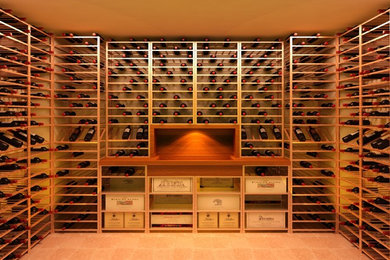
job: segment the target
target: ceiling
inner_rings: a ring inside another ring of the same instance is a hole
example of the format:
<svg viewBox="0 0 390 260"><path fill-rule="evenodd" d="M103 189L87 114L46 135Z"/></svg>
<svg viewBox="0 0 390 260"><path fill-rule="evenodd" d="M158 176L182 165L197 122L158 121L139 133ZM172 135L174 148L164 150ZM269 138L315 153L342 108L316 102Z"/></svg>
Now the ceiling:
<svg viewBox="0 0 390 260"><path fill-rule="evenodd" d="M43 26L46 31L55 33L72 32L79 34L97 32L104 36L125 39L130 37L141 38L145 37L156 38L178 39L182 37L193 39L199 39L205 37L212 39L221 39L227 37L234 39L251 39L257 37L268 39L284 37L293 32L308 34L319 32L323 34L332 34L342 31L347 27L356 25L377 14L377 9L385 9L389 7L389 0L268 0L199 0L195 1L177 0L110 0L0 0L0 7L6 9L12 9L14 14L20 17L27 17L27 21L37 26Z"/></svg>

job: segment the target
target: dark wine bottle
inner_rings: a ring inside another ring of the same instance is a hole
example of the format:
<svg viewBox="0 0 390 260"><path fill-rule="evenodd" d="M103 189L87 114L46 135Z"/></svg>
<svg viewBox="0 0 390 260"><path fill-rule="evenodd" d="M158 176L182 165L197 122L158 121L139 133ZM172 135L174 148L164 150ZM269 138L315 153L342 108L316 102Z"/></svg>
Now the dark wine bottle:
<svg viewBox="0 0 390 260"><path fill-rule="evenodd" d="M273 133L276 139L280 140L281 138L282 140L282 135L280 129L278 127L274 126L273 127Z"/></svg>
<svg viewBox="0 0 390 260"><path fill-rule="evenodd" d="M95 126L92 126L94 127L90 128L84 138L84 141L88 142L91 141L94 135L96 130L95 131Z"/></svg>
<svg viewBox="0 0 390 260"><path fill-rule="evenodd" d="M113 155L116 157L122 156L126 156L127 155L125 150L119 150Z"/></svg>
<svg viewBox="0 0 390 260"><path fill-rule="evenodd" d="M294 127L294 132L299 141L303 142L306 141L306 138L303 132L300 128L296 127L295 129Z"/></svg>
<svg viewBox="0 0 390 260"><path fill-rule="evenodd" d="M90 162L88 161L82 161L84 162L80 162L77 166L77 168L86 168L86 167L90 166Z"/></svg>
<svg viewBox="0 0 390 260"><path fill-rule="evenodd" d="M243 126L241 129L241 139L243 139L243 140L247 139L247 135L246 130Z"/></svg>
<svg viewBox="0 0 390 260"><path fill-rule="evenodd" d="M77 140L77 139L81 133L81 127L78 127L75 129L74 130L69 138L69 141L73 142Z"/></svg>
<svg viewBox="0 0 390 260"><path fill-rule="evenodd" d="M129 138L131 133L131 128L132 127L128 126L124 129L122 136L122 139L125 140Z"/></svg>
<svg viewBox="0 0 390 260"><path fill-rule="evenodd" d="M313 139L313 140L317 142L321 141L321 137L320 136L314 128L310 127L309 128L309 133Z"/></svg>
<svg viewBox="0 0 390 260"><path fill-rule="evenodd" d="M0 140L1 140L17 148L19 148L23 146L23 142L15 138L10 138L8 137L3 133L1 131L0 136Z"/></svg>
<svg viewBox="0 0 390 260"><path fill-rule="evenodd" d="M266 130L263 126L259 126L259 129L258 130L260 135L262 139L268 139L268 135Z"/></svg>
<svg viewBox="0 0 390 260"><path fill-rule="evenodd" d="M136 139L143 139L144 128L143 127L139 127L137 130L136 137Z"/></svg>
<svg viewBox="0 0 390 260"><path fill-rule="evenodd" d="M305 168L313 168L312 164L310 162L304 161L300 161L300 166L301 166Z"/></svg>

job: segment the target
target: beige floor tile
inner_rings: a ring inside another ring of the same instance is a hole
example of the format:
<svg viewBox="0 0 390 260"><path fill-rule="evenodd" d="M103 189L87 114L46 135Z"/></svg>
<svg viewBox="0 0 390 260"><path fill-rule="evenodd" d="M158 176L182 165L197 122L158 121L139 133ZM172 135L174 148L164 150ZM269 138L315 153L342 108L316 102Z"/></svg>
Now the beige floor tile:
<svg viewBox="0 0 390 260"><path fill-rule="evenodd" d="M177 249L173 249L172 254L173 252L173 256L172 259L175 260L190 260L194 259L194 250L191 248L175 248Z"/></svg>
<svg viewBox="0 0 390 260"><path fill-rule="evenodd" d="M195 250L194 248L193 259L196 260L220 260L214 256L214 250L208 249L202 249L196 248Z"/></svg>
<svg viewBox="0 0 390 260"><path fill-rule="evenodd" d="M287 260L368 260L366 256L361 255L357 249L341 236L334 234L263 234L253 233L241 234L219 233L199 233L191 234L159 233L142 234L132 233L105 233L103 234L52 234L34 248L21 260L90 260L120 260L124 259L145 260L199 260L215 259L220 260L228 260L235 259L240 260L263 259L270 260L280 259Z"/></svg>

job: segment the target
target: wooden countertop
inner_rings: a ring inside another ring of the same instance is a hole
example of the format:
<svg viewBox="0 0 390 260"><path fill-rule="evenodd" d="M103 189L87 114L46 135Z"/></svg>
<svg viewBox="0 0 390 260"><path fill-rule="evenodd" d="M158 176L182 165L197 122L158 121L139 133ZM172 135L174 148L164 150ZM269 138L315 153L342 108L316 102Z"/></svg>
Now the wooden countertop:
<svg viewBox="0 0 390 260"><path fill-rule="evenodd" d="M100 166L116 166L139 165L217 165L225 166L232 165L245 165L284 166L289 166L291 161L287 158L240 158L232 157L229 159L216 159L206 160L208 159L196 160L198 159L193 160L189 159L175 160L166 159L162 160L157 157L143 158L133 158L127 157L113 158L109 158L105 157L100 160Z"/></svg>

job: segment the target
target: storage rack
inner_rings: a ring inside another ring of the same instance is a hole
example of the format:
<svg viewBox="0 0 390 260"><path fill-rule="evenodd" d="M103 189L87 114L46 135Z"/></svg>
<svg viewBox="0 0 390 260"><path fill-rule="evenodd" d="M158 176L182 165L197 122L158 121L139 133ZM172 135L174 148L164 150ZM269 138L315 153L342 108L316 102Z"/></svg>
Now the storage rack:
<svg viewBox="0 0 390 260"><path fill-rule="evenodd" d="M242 178L239 176L225 176L202 176L196 178L196 208L197 212L196 216L198 220L197 223L197 231L224 231L237 232L242 231L242 214L243 210L242 203ZM202 214L210 215L218 219L218 224L216 227L204 226L200 226L200 223L204 217ZM201 206L206 200L213 200L214 204ZM221 200L223 208L219 207L217 200ZM225 200L229 200L231 201L227 206ZM227 217L229 220L225 221Z"/></svg>
<svg viewBox="0 0 390 260"><path fill-rule="evenodd" d="M291 219L292 215L289 211L288 205L292 194L288 184L290 182L289 177L289 168L284 166L277 167L249 165L245 165L243 168L243 175L244 179L243 188L243 192L244 196L243 203L244 220L243 220L245 231L263 231L286 232L292 232ZM257 226L253 221L259 218L274 220L268 223L270 226ZM273 183L273 186L268 186L267 183Z"/></svg>
<svg viewBox="0 0 390 260"><path fill-rule="evenodd" d="M0 108L1 113L10 112L0 116L2 123L21 121L18 124L0 127L1 134L9 138L14 137L12 131L24 131L14 138L19 143L14 146L10 145L0 153L3 159L0 166L11 165L19 165L21 168L0 170L2 181L0 187L2 194L0 201L0 219L1 225L0 244L0 259L20 257L26 253L41 240L50 233L50 201L49 190L50 160L49 145L51 124L50 119L50 79L51 57L50 50L52 37L40 29L25 23L25 19L12 15L10 10L0 10L1 19L0 24L0 46L1 60L0 97L1 101ZM41 138L36 142L38 134Z"/></svg>
<svg viewBox="0 0 390 260"><path fill-rule="evenodd" d="M147 202L146 191L147 186L146 177L146 166L132 166L124 167L112 166L110 167L102 167L102 173L101 177L102 181L101 203L102 207L101 214L101 220L100 227L103 232L124 231L143 231L148 229L148 226L144 224L149 222L146 213ZM144 202L140 204L140 208L137 208L138 204L134 203L131 210L112 210L107 204L107 197L112 196L119 196L117 195L131 197ZM114 215L118 216L122 215L122 220L120 220L109 225L108 223Z"/></svg>
<svg viewBox="0 0 390 260"><path fill-rule="evenodd" d="M339 121L338 119L340 138L341 138L357 131L355 126L342 124L348 120L359 120L359 106L352 106L352 102L359 102L359 76L348 72L351 70L357 71L359 67L359 28L355 28L342 35L338 38L337 73L338 82L337 86L339 99ZM339 160L338 164L339 170L339 197L338 201L339 207L339 233L348 239L348 240L359 248L359 220L360 216L359 209L359 191L355 192L354 187L361 187L360 178L356 178L357 173L355 168L349 169L356 166L350 165L350 161L354 162L359 159L359 149L350 141L345 141L339 140ZM359 133L356 138L359 139ZM349 165L349 168L344 168Z"/></svg>
<svg viewBox="0 0 390 260"><path fill-rule="evenodd" d="M383 149L376 147L374 143L380 139L388 140L389 130L389 64L389 23L389 10L385 10L369 20L339 35L340 54L339 59L340 64L339 71L339 92L343 99L340 100L340 116L339 125L342 138L353 132L357 133L354 139L349 141L340 140L340 145L346 147L342 150L351 149L348 153L340 152L340 222L340 232L364 253L372 259L388 259L390 254L388 240L389 232L388 228L389 220L388 196L389 192L388 181L377 181L378 176L388 178L390 152L388 147ZM345 118L356 121L351 125L345 126ZM383 155L380 157L371 157L373 153ZM381 114L376 114L377 110Z"/></svg>
<svg viewBox="0 0 390 260"><path fill-rule="evenodd" d="M150 232L157 231L164 231L168 230L173 231L195 231L195 221L196 219L194 213L195 207L194 184L194 177L190 176L148 176L148 185L149 189L148 194L148 203L149 201L148 210L148 229ZM176 182L179 182L190 189L189 190L177 191L169 190L170 185L175 185ZM172 216L182 218L176 223L168 223L170 224L163 223L165 218L172 218ZM169 188L165 191L162 187L160 191L154 188L161 185Z"/></svg>
<svg viewBox="0 0 390 260"><path fill-rule="evenodd" d="M149 54L150 46L149 42L129 41L111 41L106 42L107 51L106 56L106 73L107 77L106 84L107 90L106 94L107 104L106 116L107 126L106 138L107 138L106 154L113 157L119 150L128 155L133 153L137 156L149 156L149 141L148 127L150 123L150 108L151 104L150 100L151 71L150 67L151 57ZM130 128L130 134L127 138L121 136L126 128Z"/></svg>
<svg viewBox="0 0 390 260"><path fill-rule="evenodd" d="M265 162L259 165L231 165L228 175L215 174L215 176L209 175L218 166L210 164L206 175L196 171L198 175L193 175L176 168L171 168L162 161L159 170L155 167L160 164L152 159L140 160L134 160L132 165L120 159L107 159L103 160L101 167L102 179L101 206L101 232L146 232L169 231L194 232L254 232L258 231L275 232L292 232L291 215L288 211L288 202L292 194L288 189L288 178L289 168L287 160L279 163L285 166L278 166L274 163L269 164ZM259 215L277 220L278 225L270 228L248 225L248 214L253 224ZM169 218L174 215L182 217L183 223L158 224L158 220L153 218L158 215L158 219ZM275 191L268 183L274 183L279 186L279 190ZM259 191L264 185L270 188L266 192ZM182 169L188 168L191 162L183 163ZM129 200L133 203L115 203L122 200Z"/></svg>
<svg viewBox="0 0 390 260"><path fill-rule="evenodd" d="M240 109L242 130L241 139L241 156L257 156L256 152L261 153L258 155L264 155L265 151L270 151L274 153L274 157L284 157L284 151L283 146L284 135L283 131L284 125L284 93L283 89L284 79L284 42L280 41L262 41L258 40L251 42L242 42L241 45L240 63L239 68L241 70L239 74L241 84L240 88L241 92L240 100L241 104ZM273 132L274 130L280 132L280 137L277 138ZM260 134L260 131L265 131L265 133Z"/></svg>
<svg viewBox="0 0 390 260"><path fill-rule="evenodd" d="M53 141L55 161L53 167L54 173L53 194L54 198L53 205L55 215L53 231L66 232L70 231L87 232L96 232L98 228L98 186L100 182L98 172L98 163L105 151L101 145L101 141L104 135L104 130L101 126L105 117L104 102L104 90L101 72L104 66L101 57L101 51L104 58L104 51L101 47L101 38L97 36L77 36L71 34L55 37L55 56L54 67L55 80L52 85L55 98L54 109L54 126ZM85 140L85 136L93 127L96 131L90 141ZM70 140L70 136L76 129L80 129L80 133L74 140ZM67 112L74 112L75 114L67 115Z"/></svg>
<svg viewBox="0 0 390 260"><path fill-rule="evenodd" d="M301 232L320 232L336 230L336 192L337 186L336 179L337 171L336 164L337 146L336 115L337 111L336 102L336 94L335 41L334 37L316 35L312 36L300 36L294 35L289 38L289 50L290 58L288 62L289 70L289 100L288 105L290 116L286 126L289 130L289 136L290 142L289 147L292 172L292 211L293 215L292 224L293 231ZM299 140L295 133L296 129L301 130L306 140ZM315 131L318 137L311 135L309 131Z"/></svg>
<svg viewBox="0 0 390 260"><path fill-rule="evenodd" d="M195 89L196 76L195 65L194 43L185 41L172 42L168 42L163 39L159 42L151 42L152 49L151 53L152 81L152 93L151 97L152 115L153 119L151 123L190 124L194 123L194 109L196 109L196 104L194 104L194 96L197 92Z"/></svg>
<svg viewBox="0 0 390 260"><path fill-rule="evenodd" d="M239 47L240 43L227 40L223 42L209 41L206 38L205 41L196 43L196 92L196 103L197 123L214 124L227 124L231 123L238 124L239 98L239 74L238 70L239 62Z"/></svg>
<svg viewBox="0 0 390 260"><path fill-rule="evenodd" d="M177 41L137 41L108 41L106 57L107 93L107 125L110 129L106 132L107 144L106 154L111 157L124 156L150 157L149 128L151 124L239 124L248 128L247 139L241 138L241 156L261 157L266 156L265 152L269 152L274 157L283 157L284 129L284 94L282 90L284 78L284 42L277 41L233 42L229 40L218 42L213 41L191 42L184 39ZM258 132L261 123L270 139L261 138ZM272 133L275 126L281 134L281 139L276 139ZM129 138L122 139L123 132L130 128ZM263 87L260 91L251 95L250 90ZM266 102L259 107L254 106L260 102ZM262 115L257 115L260 108ZM138 139L136 132L140 132Z"/></svg>

